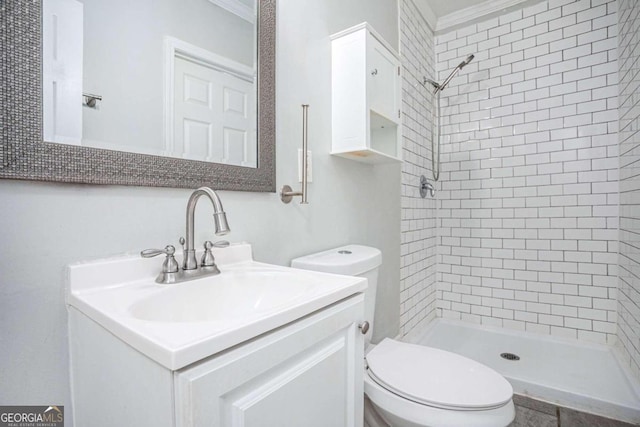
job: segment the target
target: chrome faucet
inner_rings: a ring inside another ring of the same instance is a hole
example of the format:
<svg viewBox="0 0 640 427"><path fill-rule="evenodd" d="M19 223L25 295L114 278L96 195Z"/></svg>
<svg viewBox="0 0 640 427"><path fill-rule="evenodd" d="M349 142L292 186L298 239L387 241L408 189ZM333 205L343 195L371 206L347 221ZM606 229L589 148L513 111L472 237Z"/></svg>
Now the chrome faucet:
<svg viewBox="0 0 640 427"><path fill-rule="evenodd" d="M230 232L225 213L220 199L215 191L207 187L200 187L191 194L187 204L186 219L186 245L183 249L183 270L193 270L198 268L195 254L194 239L194 220L195 208L200 197L204 195L208 197L212 204L214 209L214 215L215 234L221 236Z"/></svg>
<svg viewBox="0 0 640 427"><path fill-rule="evenodd" d="M187 203L186 220L186 240L180 237L180 242L183 246L183 264L180 270L174 256L175 248L169 245L162 249L148 249L141 252L141 256L147 258L163 254L167 255L161 271L155 281L162 284L177 283L220 273L212 253L212 247L222 248L230 245L226 240L214 243L207 241L204 245L205 250L199 267L196 259L194 243L194 226L195 208L200 197L204 195L208 197L214 208L214 218L215 234L219 236L227 234L230 230L220 198L215 191L207 187L200 187L192 193Z"/></svg>

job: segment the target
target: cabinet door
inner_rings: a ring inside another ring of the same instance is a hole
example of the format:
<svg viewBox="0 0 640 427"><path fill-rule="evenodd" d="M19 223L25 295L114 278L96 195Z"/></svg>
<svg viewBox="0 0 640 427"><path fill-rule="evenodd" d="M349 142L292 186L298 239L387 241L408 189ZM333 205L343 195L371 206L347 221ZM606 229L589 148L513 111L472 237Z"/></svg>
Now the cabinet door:
<svg viewBox="0 0 640 427"><path fill-rule="evenodd" d="M363 318L363 298L360 294L347 300L203 363L195 367L176 373L176 413L179 426L234 426L253 427L276 426L281 427L292 426L318 427L363 426L363 340L356 323Z"/></svg>
<svg viewBox="0 0 640 427"><path fill-rule="evenodd" d="M369 35L369 41L367 49L368 83L368 93L370 109L376 113L394 122L398 123L400 119L399 114L399 110L400 89L399 62L395 56L384 46L377 40L373 36Z"/></svg>

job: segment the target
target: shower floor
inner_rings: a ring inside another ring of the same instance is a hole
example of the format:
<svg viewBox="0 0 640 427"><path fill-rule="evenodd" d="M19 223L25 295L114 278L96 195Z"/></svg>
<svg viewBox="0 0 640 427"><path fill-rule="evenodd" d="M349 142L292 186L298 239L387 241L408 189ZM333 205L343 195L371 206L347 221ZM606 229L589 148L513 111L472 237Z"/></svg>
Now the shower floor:
<svg viewBox="0 0 640 427"><path fill-rule="evenodd" d="M529 333L512 331L442 319L437 319L428 326L424 332L412 341L417 344L439 348L459 354L489 366L507 378L513 386L515 393L563 406L635 423L640 423L640 386L622 366L615 355L615 350L608 346L570 341ZM520 360L509 360L501 357L501 353L510 353L519 356Z"/></svg>

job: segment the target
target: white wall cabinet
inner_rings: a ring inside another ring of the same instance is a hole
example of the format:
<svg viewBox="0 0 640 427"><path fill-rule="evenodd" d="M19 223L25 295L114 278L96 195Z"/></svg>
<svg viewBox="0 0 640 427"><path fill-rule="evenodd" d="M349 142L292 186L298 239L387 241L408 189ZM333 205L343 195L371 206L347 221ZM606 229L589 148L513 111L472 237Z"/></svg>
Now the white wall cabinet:
<svg viewBox="0 0 640 427"><path fill-rule="evenodd" d="M401 161L401 68L399 56L366 22L332 36L332 154L368 163L385 163Z"/></svg>
<svg viewBox="0 0 640 427"><path fill-rule="evenodd" d="M254 339L177 371L172 372L131 348L73 308L70 313L75 425L110 426L117 425L199 427L207 426L232 427L295 426L316 427L361 427L363 423L363 336L356 325L364 319L364 299L362 293L356 295Z"/></svg>

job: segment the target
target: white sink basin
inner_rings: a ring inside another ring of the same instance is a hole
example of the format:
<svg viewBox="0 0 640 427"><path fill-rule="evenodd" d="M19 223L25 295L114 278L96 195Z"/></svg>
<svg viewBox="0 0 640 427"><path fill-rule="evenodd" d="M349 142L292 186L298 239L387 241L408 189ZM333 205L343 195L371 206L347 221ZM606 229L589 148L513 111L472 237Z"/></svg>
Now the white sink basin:
<svg viewBox="0 0 640 427"><path fill-rule="evenodd" d="M240 269L230 268L214 280L200 280L167 287L161 291L132 305L129 310L133 317L144 320L168 322L208 322L215 321L222 322L227 320L261 316L275 310L282 309L313 291L313 287L321 284L308 277L300 277L299 272L283 271L276 271L264 268L242 265Z"/></svg>
<svg viewBox="0 0 640 427"><path fill-rule="evenodd" d="M238 244L213 251L222 274L176 284L160 285L154 281L162 262L158 259L142 259L137 254L68 266L69 278L67 302L70 308L78 310L136 349L169 369L176 370L235 345L293 321L340 300L362 291L366 288L366 279L315 272L259 263L252 260L250 244Z"/></svg>

